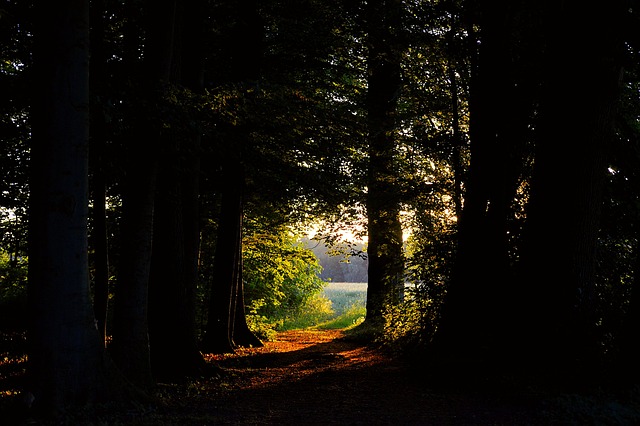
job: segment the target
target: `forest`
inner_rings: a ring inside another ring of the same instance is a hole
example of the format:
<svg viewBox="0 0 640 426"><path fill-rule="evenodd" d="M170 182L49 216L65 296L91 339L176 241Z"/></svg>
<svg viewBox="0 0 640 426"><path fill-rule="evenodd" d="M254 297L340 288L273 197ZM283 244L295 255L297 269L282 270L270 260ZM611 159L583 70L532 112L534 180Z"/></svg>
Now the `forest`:
<svg viewBox="0 0 640 426"><path fill-rule="evenodd" d="M508 377L511 382L638 392L640 365L640 53L640 15L636 0L589 3L575 1L481 0L182 0L0 0L0 327L3 331L0 353L6 360L16 340L24 341L26 364L16 404L46 420L86 405L117 401L150 401L159 384L219 374L219 367L206 356L260 347L289 319L324 307L320 294L326 282L314 245L367 271L366 317L358 327L363 337L407 358L426 378L473 383Z"/></svg>

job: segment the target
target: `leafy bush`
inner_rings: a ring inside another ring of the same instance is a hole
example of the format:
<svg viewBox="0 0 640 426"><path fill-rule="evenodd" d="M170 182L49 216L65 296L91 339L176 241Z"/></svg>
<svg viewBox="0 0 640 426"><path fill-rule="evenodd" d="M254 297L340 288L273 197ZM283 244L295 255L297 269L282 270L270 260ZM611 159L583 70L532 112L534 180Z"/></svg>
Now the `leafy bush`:
<svg viewBox="0 0 640 426"><path fill-rule="evenodd" d="M296 237L283 227L276 232L264 233L255 233L245 238L243 243L243 274L245 282L245 298L249 325L255 333L264 338L269 334L266 330L280 328L286 322L291 323L306 316L308 321L312 318L318 318L327 313L326 303L316 299L326 283L318 277L321 269L318 260L312 252L297 241Z"/></svg>
<svg viewBox="0 0 640 426"><path fill-rule="evenodd" d="M364 304L356 302L352 304L339 315L328 321L319 325L318 328L323 329L349 329L357 326L363 323L366 315L366 308Z"/></svg>
<svg viewBox="0 0 640 426"><path fill-rule="evenodd" d="M285 319L282 325L277 329L282 330L291 330L311 327L328 320L335 315L334 311L332 308L332 301L326 298L325 296L318 294L306 301L294 315Z"/></svg>
<svg viewBox="0 0 640 426"><path fill-rule="evenodd" d="M416 288L407 289L405 299L401 304L394 306L388 305L384 313L385 326L384 327L384 333L380 336L384 343L395 348L407 350L413 347L419 347L431 340L435 331L437 313L437 309L429 298L424 295L420 287Z"/></svg>
<svg viewBox="0 0 640 426"><path fill-rule="evenodd" d="M20 328L24 327L24 315L26 302L27 262L26 257L11 258L8 253L0 250L0 321L4 328Z"/></svg>

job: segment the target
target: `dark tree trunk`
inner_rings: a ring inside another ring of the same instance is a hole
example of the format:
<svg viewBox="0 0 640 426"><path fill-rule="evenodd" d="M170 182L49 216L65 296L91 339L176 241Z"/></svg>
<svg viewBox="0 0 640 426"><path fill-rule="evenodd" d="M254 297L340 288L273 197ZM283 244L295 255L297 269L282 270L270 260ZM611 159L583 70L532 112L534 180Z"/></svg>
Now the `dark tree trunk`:
<svg viewBox="0 0 640 426"><path fill-rule="evenodd" d="M560 369L574 370L583 361L591 361L596 352L594 306L595 269L597 236L606 168L607 147L613 135L613 120L620 76L619 52L621 48L619 29L622 15L616 7L604 9L569 1L564 7L547 10L545 32L548 36L548 51L545 63L545 83L541 108L539 130L536 140L535 165L527 217L528 229L526 250L523 254L523 277L526 284L523 300L527 351L538 363ZM596 35L592 30L596 26L600 29Z"/></svg>
<svg viewBox="0 0 640 426"><path fill-rule="evenodd" d="M152 253L154 209L159 145L163 139L159 124L140 117L137 123L132 123L132 131L128 142L129 146L126 185L123 195L123 213L121 267L115 302L113 342L111 348L115 361L129 379L142 387L149 388L153 383L150 360L148 324L148 290ZM175 0L150 1L145 4L147 37L145 46L144 71L141 83L148 105L159 105L162 101L162 94L170 80L173 47L174 25L176 7Z"/></svg>
<svg viewBox="0 0 640 426"><path fill-rule="evenodd" d="M640 377L640 365L638 365L638 360L640 356L640 348L638 344L638 330L640 330L640 226L636 231L635 258L635 265L627 316L623 325L620 347L621 361L617 367L617 371L620 380L626 383L636 383ZM640 218L636 218L637 223Z"/></svg>
<svg viewBox="0 0 640 426"><path fill-rule="evenodd" d="M237 275L238 235L240 225L241 203L240 189L235 181L240 178L228 171L223 173L222 205L218 222L218 234L216 240L216 246L213 271L213 280L210 293L208 321L202 344L203 350L208 353L226 353L233 352L232 335L232 293Z"/></svg>
<svg viewBox="0 0 640 426"><path fill-rule="evenodd" d="M94 323L88 278L87 227L88 207L89 55L89 5L87 0L39 3L35 60L36 84L33 112L33 143L31 151L31 185L29 243L29 359L28 370L31 381L28 388L33 397L35 406L48 413L56 413L72 406L101 400L107 396L107 371L103 345Z"/></svg>
<svg viewBox="0 0 640 426"><path fill-rule="evenodd" d="M451 354L476 360L489 360L502 351L501 346L511 320L514 295L512 275L508 248L509 222L514 216L512 208L517 188L524 172L526 137L533 101L532 83L522 62L527 59L527 53L516 50L523 38L522 29L515 18L524 12L510 8L507 3L486 4L481 10L480 50L472 61L472 81L470 107L471 160L462 213L459 220L458 248L455 268L446 295L436 342L450 360Z"/></svg>
<svg viewBox="0 0 640 426"><path fill-rule="evenodd" d="M198 215L199 147L200 135L184 133L171 135L170 147L163 155L157 195L153 254L150 289L150 307L149 311L152 366L156 377L175 378L204 374L207 365L199 350L195 324L196 306L196 289L198 278L199 219ZM180 24L176 33L175 80L197 93L202 91L203 52L202 41L203 10L201 2L196 0L180 4L178 20Z"/></svg>
<svg viewBox="0 0 640 426"><path fill-rule="evenodd" d="M397 34L400 30L402 7L400 1L377 1L367 3L368 31L368 96L367 100L369 143L369 160L367 206L368 228L368 246L367 253L369 261L366 323L376 326L382 323L385 304L400 302L403 296L404 284L404 266L402 246L402 230L400 220L400 205L396 158L396 111L401 84L400 75L400 58L402 53L397 42Z"/></svg>
<svg viewBox="0 0 640 426"><path fill-rule="evenodd" d="M242 193L244 182L244 175L240 161L226 161L224 166L221 180L223 185L222 192L222 202L219 220L213 271L213 279L210 296L208 322L203 341L203 351L210 353L229 353L234 351L233 333L238 283L240 276L242 210Z"/></svg>
<svg viewBox="0 0 640 426"><path fill-rule="evenodd" d="M234 280L234 287L232 291L232 334L232 345L242 347L261 347L264 345L250 329L247 322L245 308L243 270L242 245L242 215L241 213L240 231L238 235L236 270Z"/></svg>
<svg viewBox="0 0 640 426"><path fill-rule="evenodd" d="M206 366L197 346L194 321L195 316L194 295L194 285L193 256L187 252L187 245L194 243L187 239L185 227L186 223L180 164L176 160L180 152L176 149L167 151L167 157L163 160L158 186L154 223L155 229L149 292L149 311L151 354L152 365L155 376L164 379L172 379L201 374Z"/></svg>
<svg viewBox="0 0 640 426"><path fill-rule="evenodd" d="M235 346L258 346L263 345L247 326L244 308L244 298L242 280L242 241L243 195L245 180L245 172L242 157L248 142L248 137L242 128L232 127L227 130L231 140L237 143L220 154L223 162L221 178L222 196L222 203L219 221L211 286L207 327L203 339L203 348L204 352L222 353L233 352ZM253 84L260 75L260 64L262 56L264 28L258 12L258 6L256 0L243 0L239 2L230 2L230 19L234 20L230 45L226 46L230 55L230 69L233 80L239 84Z"/></svg>
<svg viewBox="0 0 640 426"><path fill-rule="evenodd" d="M106 128L106 123L102 109L106 90L106 58L104 42L104 0L91 1L91 59L92 63L91 82L92 97L96 104L92 112L90 147L91 190L93 201L92 217L93 221L93 229L92 236L94 273L93 282L93 304L97 327L102 339L106 344L106 333L109 290L109 262L106 211L106 182L104 166L104 156Z"/></svg>

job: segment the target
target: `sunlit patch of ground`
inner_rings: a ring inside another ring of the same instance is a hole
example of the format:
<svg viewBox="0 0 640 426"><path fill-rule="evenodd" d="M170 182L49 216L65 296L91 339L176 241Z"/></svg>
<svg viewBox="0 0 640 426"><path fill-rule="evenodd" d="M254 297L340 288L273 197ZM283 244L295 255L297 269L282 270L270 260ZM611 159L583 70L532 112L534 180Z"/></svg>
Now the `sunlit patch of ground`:
<svg viewBox="0 0 640 426"><path fill-rule="evenodd" d="M520 425L540 425L533 416L537 408L511 395L485 395L484 391L480 393L435 389L410 366L394 358L377 346L371 346L341 330L297 330L278 333L276 340L260 348L239 349L233 354L205 356L209 361L222 368L220 376L194 378L182 383L159 383L156 390L158 404L116 409L112 406L96 407L77 415L65 424L190 425L320 425L324 426L353 425ZM0 371L23 371L24 359L6 359L0 367Z"/></svg>

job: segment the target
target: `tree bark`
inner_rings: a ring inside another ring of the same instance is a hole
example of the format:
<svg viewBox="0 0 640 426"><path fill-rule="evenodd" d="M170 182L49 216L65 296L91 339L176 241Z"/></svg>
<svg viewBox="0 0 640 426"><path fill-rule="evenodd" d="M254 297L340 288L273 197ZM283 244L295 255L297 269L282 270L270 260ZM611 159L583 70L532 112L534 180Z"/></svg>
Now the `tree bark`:
<svg viewBox="0 0 640 426"><path fill-rule="evenodd" d="M230 353L234 351L233 334L235 300L238 278L240 273L242 206L242 188L244 184L244 176L241 163L237 160L225 162L221 180L223 184L222 195L222 202L219 220L213 271L213 280L210 293L208 322L203 341L203 350L208 353Z"/></svg>
<svg viewBox="0 0 640 426"><path fill-rule="evenodd" d="M159 148L163 140L160 124L149 118L140 118L133 125L128 143L129 149L126 182L126 187L123 193L123 230L120 274L115 301L113 342L111 348L115 361L129 379L140 386L150 388L153 384L150 360L148 323L148 291L152 252L154 210ZM145 5L147 34L141 87L148 106L162 104L162 95L170 81L176 6L175 0L165 0L160 2L149 0Z"/></svg>
<svg viewBox="0 0 640 426"><path fill-rule="evenodd" d="M513 218L512 206L517 188L524 171L526 138L532 106L534 102L530 76L524 70L523 62L528 59L527 53L518 50L518 44L522 42L522 26L514 19L525 12L509 6L508 2L493 2L480 8L480 48L472 63L470 111L471 160L463 207L459 222L457 257L452 278L447 290L436 341L446 353L478 359L491 359L499 352L511 320L514 294L512 273L508 249L509 220Z"/></svg>
<svg viewBox="0 0 640 426"><path fill-rule="evenodd" d="M104 42L104 0L91 2L91 53L92 71L90 76L92 97L95 101L96 107L92 112L92 118L90 144L90 159L91 189L93 205L92 215L93 223L93 230L92 235L94 275L93 280L93 304L97 327L102 339L106 343L106 334L109 291L109 261L106 210L106 180L104 166L104 156L106 128L106 124L102 110L106 88L107 75L104 71L106 67L106 56Z"/></svg>
<svg viewBox="0 0 640 426"><path fill-rule="evenodd" d="M528 353L536 357L538 362L560 369L574 370L582 362L591 362L597 351L595 338L594 297L596 249L608 146L613 135L613 121L621 70L619 53L621 48L619 29L623 11L616 7L604 9L576 2L567 2L563 7L546 10L546 28L548 51L545 62L545 84L540 112L539 132L536 141L535 165L527 217L527 245L523 255L523 277L526 284L521 306L526 314L525 329ZM595 25L600 29L596 35L592 31Z"/></svg>
<svg viewBox="0 0 640 426"><path fill-rule="evenodd" d="M200 164L199 160L200 136L195 129L193 135L189 132L172 132L168 148L162 157L160 178L157 193L157 201L150 289L150 307L149 311L152 367L156 377L177 378L204 374L208 367L199 350L195 324L196 308L196 291L198 279L199 218L198 204ZM196 93L201 93L203 88L203 49L202 42L204 9L201 1L195 0L179 4L177 21L175 61L173 80Z"/></svg>
<svg viewBox="0 0 640 426"><path fill-rule="evenodd" d="M241 346L247 345L260 346L261 342L248 328L245 317L242 278L242 242L243 194L245 182L245 172L242 158L247 148L248 136L242 127L233 126L227 129L231 140L236 142L235 147L223 149L220 155L223 162L221 178L222 194L222 203L219 221L209 305L208 321L203 341L203 350L207 352L222 353L233 352L236 343ZM226 46L230 53L230 69L234 81L239 84L252 84L259 79L263 45L262 40L264 31L256 0L244 0L230 3L231 17L235 23L233 27L230 45Z"/></svg>
<svg viewBox="0 0 640 426"><path fill-rule="evenodd" d="M88 280L87 226L88 208L89 54L89 5L87 0L39 4L35 64L37 90L34 94L33 125L29 243L29 285L28 289L30 318L29 337L29 391L35 399L33 405L48 413L56 413L72 406L103 400L107 394L107 371L103 345L94 323Z"/></svg>
<svg viewBox="0 0 640 426"><path fill-rule="evenodd" d="M403 298L404 284L404 270L402 230L400 220L400 206L396 158L396 113L399 94L401 88L400 65L401 52L398 45L402 8L400 1L378 1L367 3L368 29L368 96L367 100L369 144L368 192L367 197L368 239L367 254L369 261L366 323L376 326L382 325L384 306L389 303L397 303Z"/></svg>
<svg viewBox="0 0 640 426"><path fill-rule="evenodd" d="M234 278L234 282L232 300L233 309L232 310L232 345L242 347L262 347L263 343L258 338L250 329L248 325L245 310L244 288L243 269L242 231L238 235L239 241L237 245L238 254L236 265L236 274ZM242 216L241 214L240 230L242 230Z"/></svg>

